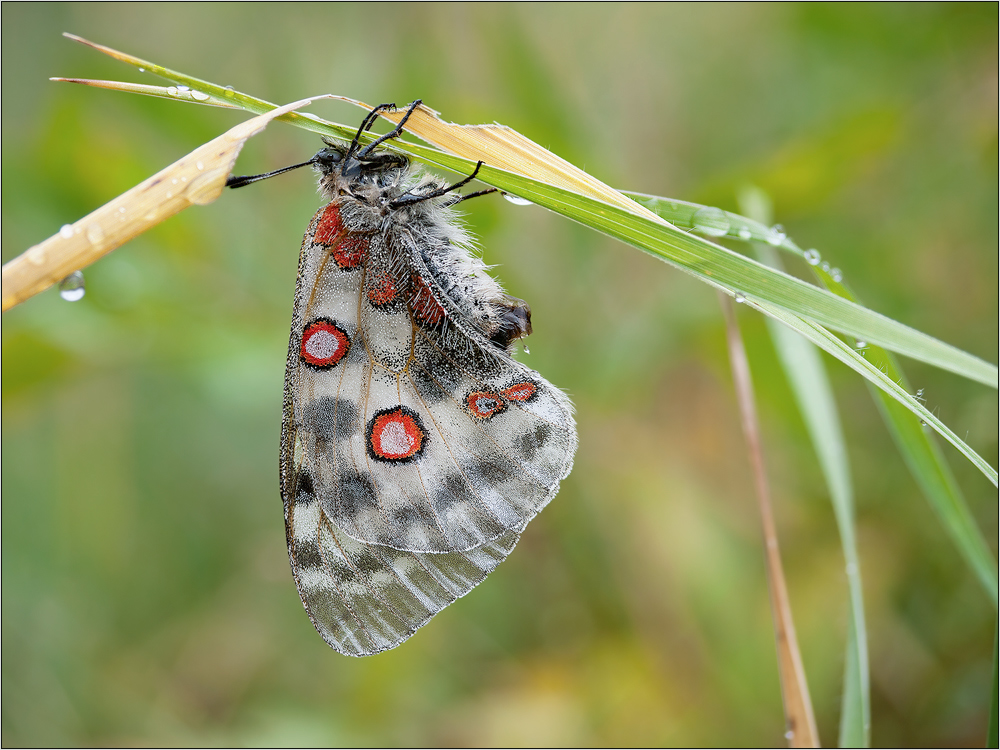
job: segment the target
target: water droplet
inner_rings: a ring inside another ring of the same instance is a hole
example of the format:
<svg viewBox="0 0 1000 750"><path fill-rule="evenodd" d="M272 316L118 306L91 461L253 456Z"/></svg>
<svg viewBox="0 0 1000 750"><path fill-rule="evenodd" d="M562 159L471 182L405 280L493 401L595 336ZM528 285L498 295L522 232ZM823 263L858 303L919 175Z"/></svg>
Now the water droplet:
<svg viewBox="0 0 1000 750"><path fill-rule="evenodd" d="M72 226L68 224L64 224L59 231L60 236L64 238L68 239L72 238L74 234L74 230Z"/></svg>
<svg viewBox="0 0 1000 750"><path fill-rule="evenodd" d="M858 349L863 349L867 347L867 342L863 340L857 340L855 346Z"/></svg>
<svg viewBox="0 0 1000 750"><path fill-rule="evenodd" d="M126 208L123 206L119 208L119 213L121 214L125 214L126 212Z"/></svg>
<svg viewBox="0 0 1000 750"><path fill-rule="evenodd" d="M843 279L843 275L840 269L835 267L831 269L830 274L833 280L834 281L839 283Z"/></svg>
<svg viewBox="0 0 1000 750"><path fill-rule="evenodd" d="M196 168L200 171L204 170L204 163L200 160L196 162Z"/></svg>
<svg viewBox="0 0 1000 750"><path fill-rule="evenodd" d="M921 427L925 428L928 427L928 424L925 420L921 419L920 423Z"/></svg>
<svg viewBox="0 0 1000 750"><path fill-rule="evenodd" d="M529 348L526 344L522 344L522 349L525 355L526 354L530 354L530 352Z"/></svg>
<svg viewBox="0 0 1000 750"><path fill-rule="evenodd" d="M206 101L211 98L209 95L203 92L196 90L191 90L191 98L197 101Z"/></svg>
<svg viewBox="0 0 1000 750"><path fill-rule="evenodd" d="M178 184L178 180L177 178L173 178L170 183L175 185Z"/></svg>
<svg viewBox="0 0 1000 750"><path fill-rule="evenodd" d="M782 225L776 223L770 230L766 238L766 240L770 245L775 246L781 245L787 236Z"/></svg>
<svg viewBox="0 0 1000 750"><path fill-rule="evenodd" d="M27 251L27 257L28 261L35 265L43 265L46 261L47 258L45 249L41 246L36 245Z"/></svg>
<svg viewBox="0 0 1000 750"><path fill-rule="evenodd" d="M502 192L503 197L509 202L514 205L525 206L532 205L531 201L505 192Z"/></svg>
<svg viewBox="0 0 1000 750"><path fill-rule="evenodd" d="M234 91L234 87L231 85L226 85L224 88L230 91Z"/></svg>
<svg viewBox="0 0 1000 750"><path fill-rule="evenodd" d="M178 92L187 92L191 91L190 87L189 87L185 85L179 85L177 88Z"/></svg>
<svg viewBox="0 0 1000 750"><path fill-rule="evenodd" d="M166 198L169 199L173 197L173 192L171 191L167 191L165 195Z"/></svg>
<svg viewBox="0 0 1000 750"><path fill-rule="evenodd" d="M820 253L815 249L810 249L804 252L803 256L807 263L813 266L819 265L821 258Z"/></svg>
<svg viewBox="0 0 1000 750"><path fill-rule="evenodd" d="M925 400L924 395L924 389L922 388L918 389L915 395L915 399L922 402Z"/></svg>
<svg viewBox="0 0 1000 750"><path fill-rule="evenodd" d="M749 228L744 226L740 228L738 232L738 236L740 239L745 241L751 239L752 233Z"/></svg>
<svg viewBox="0 0 1000 750"><path fill-rule="evenodd" d="M729 220L725 212L720 209L713 207L705 207L698 210L692 218L693 228L700 233L705 235L714 237L723 236L728 233L730 226Z"/></svg>
<svg viewBox="0 0 1000 750"><path fill-rule="evenodd" d="M92 245L99 246L104 242L104 233L100 225L95 223L88 226L86 232L86 236Z"/></svg>
<svg viewBox="0 0 1000 750"><path fill-rule="evenodd" d="M735 292L734 297L734 301L739 304L740 303L745 303L746 299L745 295L741 292Z"/></svg>
<svg viewBox="0 0 1000 750"><path fill-rule="evenodd" d="M178 96L178 88L173 86L169 86L166 90L169 96Z"/></svg>
<svg viewBox="0 0 1000 750"><path fill-rule="evenodd" d="M831 269L831 267L829 263L825 261L820 265L820 267L824 272L829 273Z"/></svg>
<svg viewBox="0 0 1000 750"><path fill-rule="evenodd" d="M225 86L226 91L225 92L225 96L230 98L235 96L235 92L234 87L230 85Z"/></svg>
<svg viewBox="0 0 1000 750"><path fill-rule="evenodd" d="M59 285L59 293L62 299L69 301L77 301L83 298L85 294L85 285L83 273L78 270L72 273L61 281Z"/></svg>
<svg viewBox="0 0 1000 750"><path fill-rule="evenodd" d="M138 70L141 73L145 73L146 71L147 70L143 67L139 67Z"/></svg>
<svg viewBox="0 0 1000 750"><path fill-rule="evenodd" d="M791 730L787 730L784 736L786 740L792 740L794 736L794 732Z"/></svg>

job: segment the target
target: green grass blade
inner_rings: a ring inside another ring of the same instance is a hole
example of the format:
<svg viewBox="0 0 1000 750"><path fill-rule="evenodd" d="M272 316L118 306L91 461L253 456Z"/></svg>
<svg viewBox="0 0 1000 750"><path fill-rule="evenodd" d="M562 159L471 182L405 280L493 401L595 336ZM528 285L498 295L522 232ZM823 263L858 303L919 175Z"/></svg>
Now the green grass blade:
<svg viewBox="0 0 1000 750"><path fill-rule="evenodd" d="M818 324L801 318L769 303L747 300L748 304L777 319L801 333L818 346L846 364L907 408L951 443L964 455L997 487L997 470L992 467L945 425L884 372L876 367L835 335Z"/></svg>
<svg viewBox="0 0 1000 750"><path fill-rule="evenodd" d="M870 690L868 652L861 577L855 530L854 498L846 445L832 389L819 354L815 347L794 331L771 318L766 318L769 332L808 431L829 491L843 550L848 587L849 614L839 737L839 747L870 747ZM767 197L757 190L751 190L740 196L741 209L766 221L770 212ZM781 259L770 244L754 243L758 258L769 266L781 269Z"/></svg>
<svg viewBox="0 0 1000 750"><path fill-rule="evenodd" d="M883 390L872 387L873 395L887 425L908 467L964 558L996 607L998 603L998 583L996 562L939 447L911 409ZM776 236L771 228L758 221L726 212L727 220L732 228L728 235L743 241L749 231L754 237L801 256L803 252L790 238L782 236L780 242L775 242ZM696 215L707 208L698 204L642 196L643 201L650 203L659 211L666 211L683 227L693 227ZM870 345L865 348L865 359L875 364L908 394L910 388L895 357L880 347ZM819 279L832 292L855 302L852 292L839 280L839 274L822 266L812 266Z"/></svg>

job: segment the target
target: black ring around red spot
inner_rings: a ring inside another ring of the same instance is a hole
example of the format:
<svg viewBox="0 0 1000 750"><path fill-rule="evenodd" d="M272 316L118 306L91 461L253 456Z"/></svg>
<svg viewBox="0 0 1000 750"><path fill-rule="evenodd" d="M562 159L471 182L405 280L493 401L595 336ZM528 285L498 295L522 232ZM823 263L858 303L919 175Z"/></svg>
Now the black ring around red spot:
<svg viewBox="0 0 1000 750"><path fill-rule="evenodd" d="M366 446L368 454L373 459L393 463L404 463L415 460L424 450L427 440L427 433L418 414L408 407L400 405L377 411L368 423L366 430Z"/></svg>
<svg viewBox="0 0 1000 750"><path fill-rule="evenodd" d="M347 353L351 344L350 339L346 332L332 320L325 318L319 318L307 324L303 330L300 347L300 358L306 364L316 369L328 369L336 365Z"/></svg>

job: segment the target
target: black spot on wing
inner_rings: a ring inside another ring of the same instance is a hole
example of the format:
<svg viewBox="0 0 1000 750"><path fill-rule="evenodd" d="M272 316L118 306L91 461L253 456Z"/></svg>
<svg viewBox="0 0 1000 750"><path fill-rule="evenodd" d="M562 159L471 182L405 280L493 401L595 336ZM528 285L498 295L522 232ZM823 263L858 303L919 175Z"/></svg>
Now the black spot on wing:
<svg viewBox="0 0 1000 750"><path fill-rule="evenodd" d="M306 470L300 470L297 474L296 481L295 498L295 502L299 504L306 505L312 503L315 498L315 494L314 487L311 475Z"/></svg>
<svg viewBox="0 0 1000 750"><path fill-rule="evenodd" d="M466 476L478 478L493 486L498 486L512 476L513 472L511 468L506 468L497 463L486 458L482 458L463 467Z"/></svg>
<svg viewBox="0 0 1000 750"><path fill-rule="evenodd" d="M538 451L548 440L553 429L548 425L544 424L540 424L530 431L520 436L517 441L520 450L523 458L527 461L532 460Z"/></svg>
<svg viewBox="0 0 1000 750"><path fill-rule="evenodd" d="M357 473L350 473L342 476L339 486L339 504L340 514L334 514L355 518L364 511L376 508L377 502L375 488L369 475Z"/></svg>
<svg viewBox="0 0 1000 750"><path fill-rule="evenodd" d="M349 439L359 428L359 410L353 402L347 399L336 399L332 397L323 397L312 400L303 407L303 426L314 434L318 440L327 441Z"/></svg>
<svg viewBox="0 0 1000 750"><path fill-rule="evenodd" d="M394 525L405 529L405 528L417 526L422 527L429 525L433 525L433 520L420 513L414 506L397 508L392 514L392 520Z"/></svg>
<svg viewBox="0 0 1000 750"><path fill-rule="evenodd" d="M311 541L300 541L296 540L294 551L295 564L300 569L305 569L314 568L321 569L325 567L325 562L316 544Z"/></svg>
<svg viewBox="0 0 1000 750"><path fill-rule="evenodd" d="M432 375L421 367L411 367L409 371L411 381L424 402L428 404L436 404L448 399L452 396L431 376Z"/></svg>

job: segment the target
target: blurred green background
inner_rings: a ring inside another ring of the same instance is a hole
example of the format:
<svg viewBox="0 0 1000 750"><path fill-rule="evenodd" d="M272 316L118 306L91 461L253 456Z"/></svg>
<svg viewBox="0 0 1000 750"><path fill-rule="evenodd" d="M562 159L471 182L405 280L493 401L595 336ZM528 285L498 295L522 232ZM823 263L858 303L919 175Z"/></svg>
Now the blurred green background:
<svg viewBox="0 0 1000 750"><path fill-rule="evenodd" d="M545 211L490 198L469 202L468 219L507 290L531 302L535 332L523 360L570 393L577 405L581 442L575 468L555 501L528 528L515 552L485 583L392 652L358 661L331 652L315 634L299 602L287 563L277 469L283 370L299 242L318 201L312 176L299 171L178 215L87 270L85 300L67 304L52 289L3 316L2 735L3 745L776 745L784 730L756 507L728 369L719 304L713 291L649 257ZM736 209L735 193L750 182L771 192L778 219L802 247L818 247L870 307L996 363L998 334L997 5L168 5L2 4L3 260L9 259L243 119L244 114L48 82L49 75L155 81L58 35L64 30L279 103L330 91L375 103L422 98L452 122L502 121L614 186ZM830 363L852 458L870 640L874 745L983 746L995 613L912 481L858 376ZM760 317L740 310L758 394L791 598L823 742L836 743L845 636L846 587L839 541L820 472ZM926 367L904 363L931 409L996 467L997 392ZM237 172L265 171L308 158L320 144L309 134L278 123L247 145ZM951 448L944 448L995 553L998 492ZM324 102L312 111L343 123L358 123L361 110Z"/></svg>

